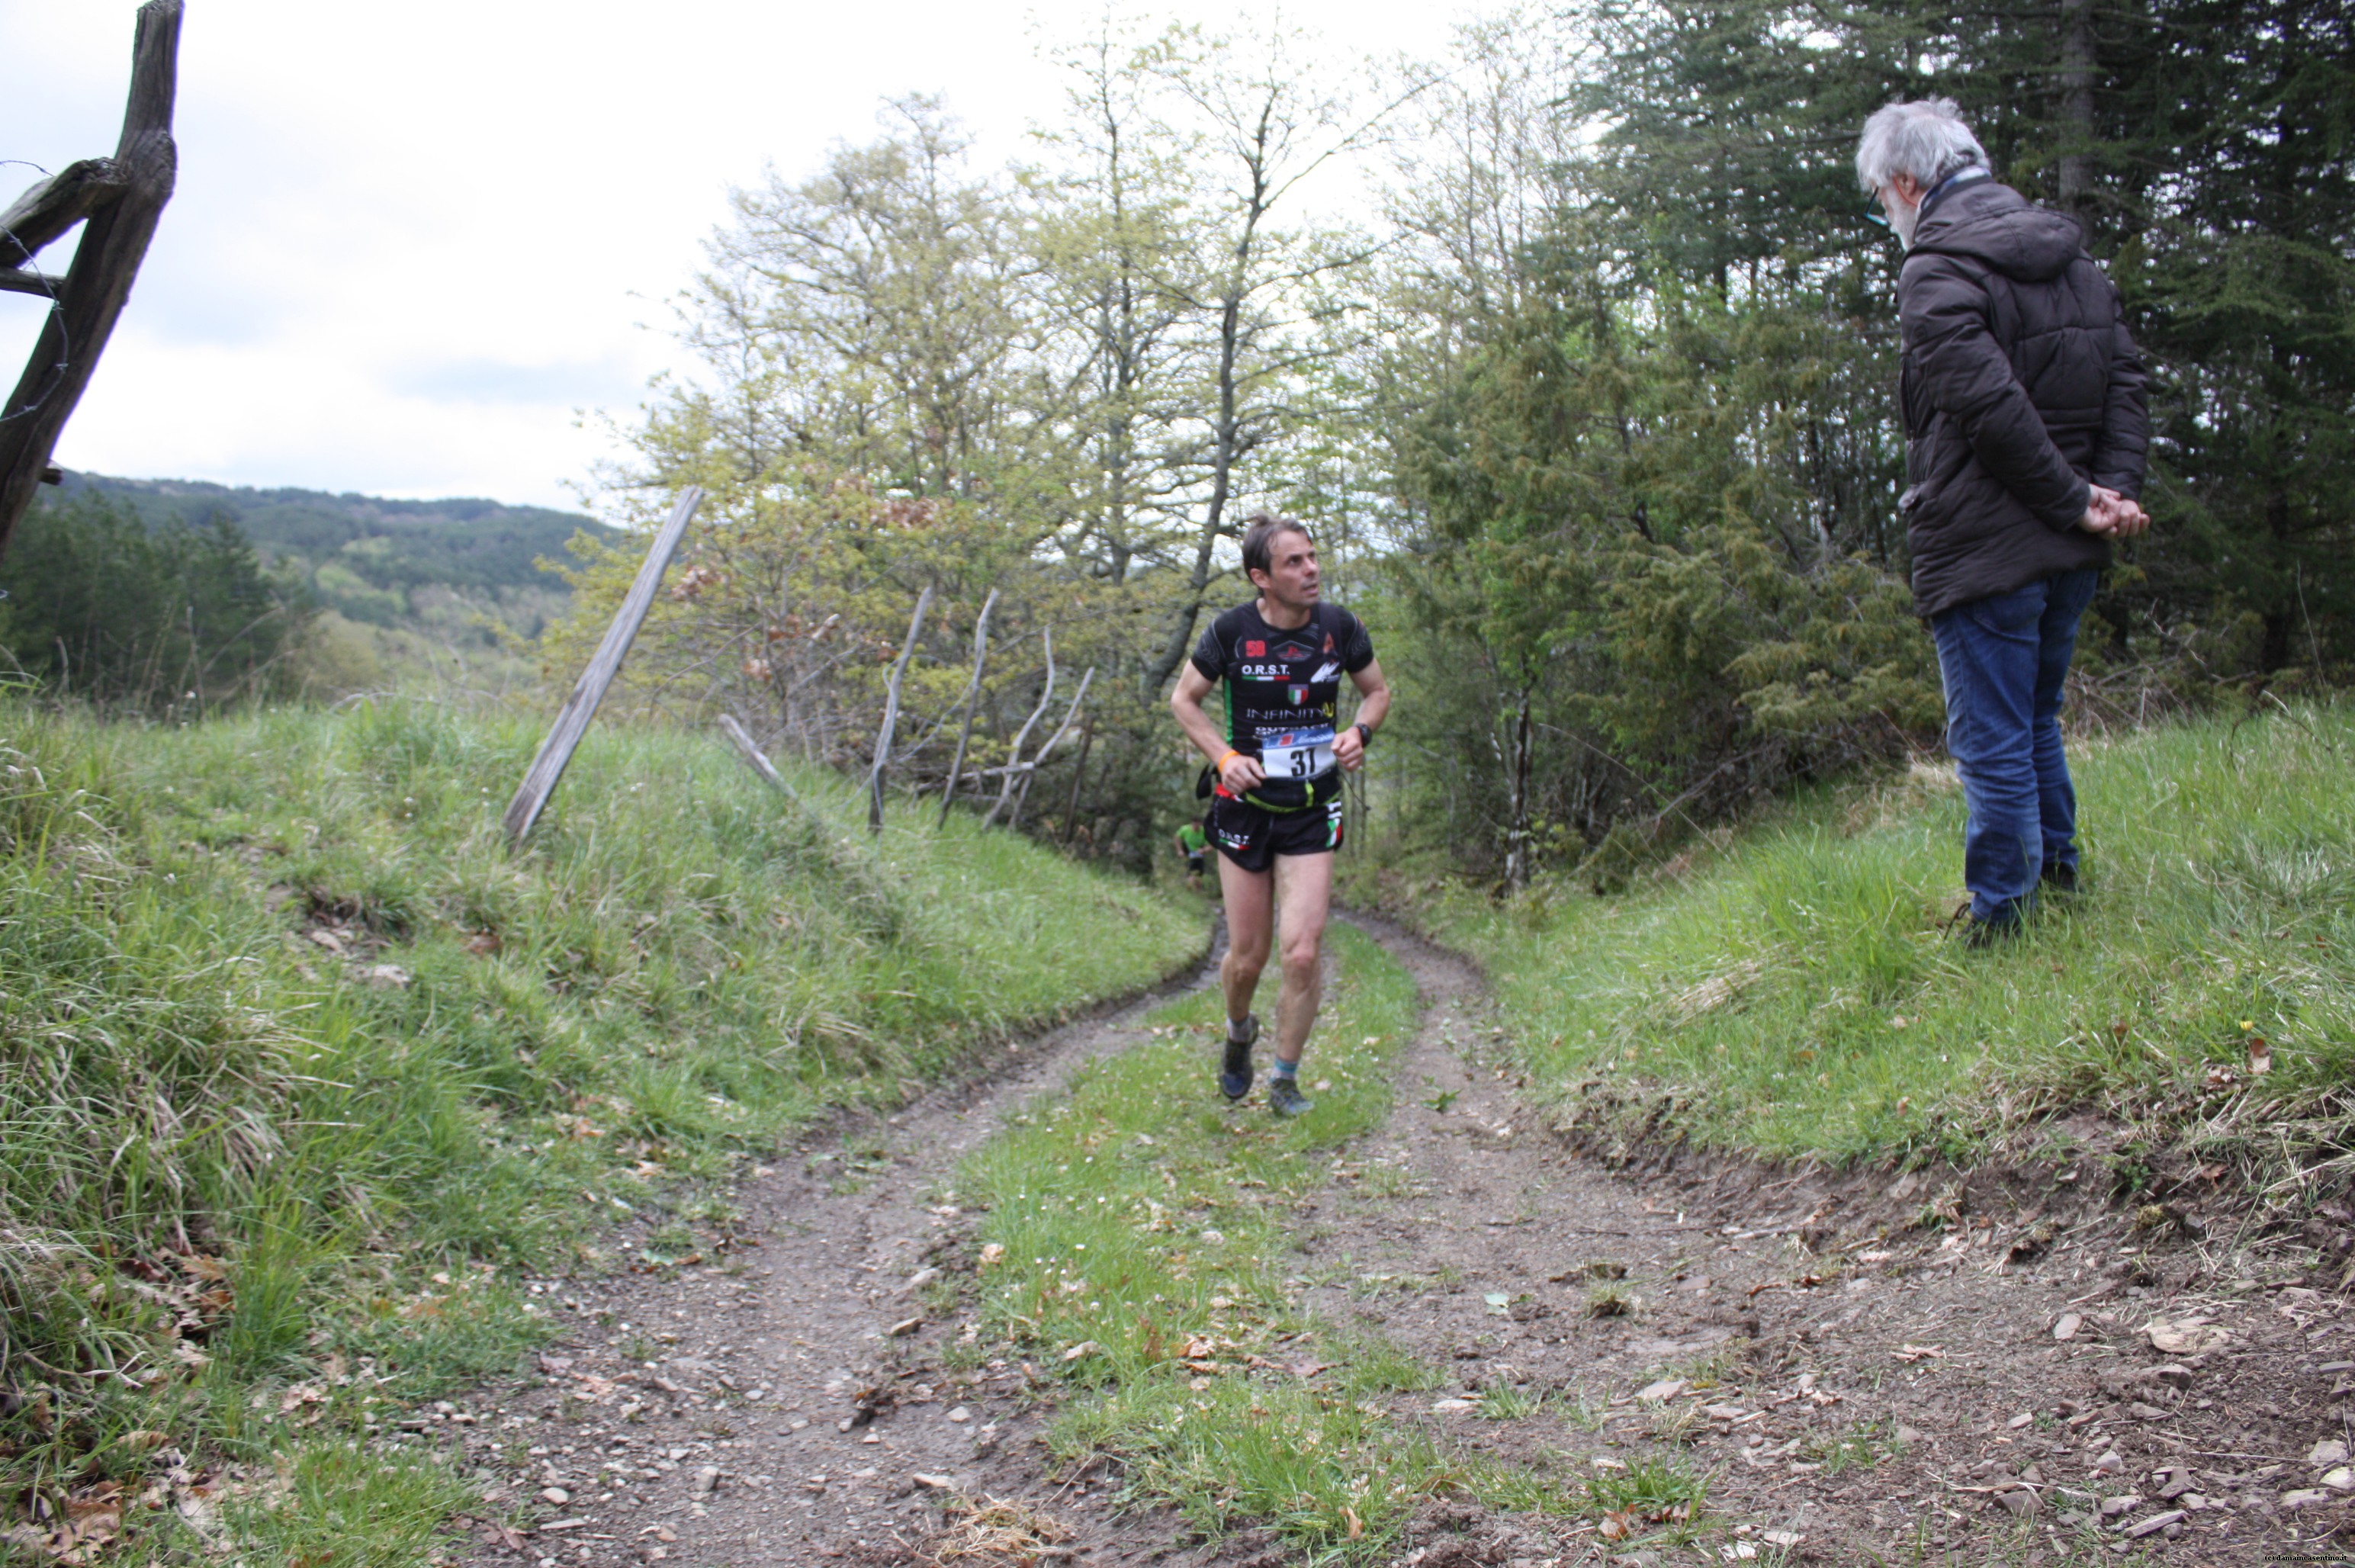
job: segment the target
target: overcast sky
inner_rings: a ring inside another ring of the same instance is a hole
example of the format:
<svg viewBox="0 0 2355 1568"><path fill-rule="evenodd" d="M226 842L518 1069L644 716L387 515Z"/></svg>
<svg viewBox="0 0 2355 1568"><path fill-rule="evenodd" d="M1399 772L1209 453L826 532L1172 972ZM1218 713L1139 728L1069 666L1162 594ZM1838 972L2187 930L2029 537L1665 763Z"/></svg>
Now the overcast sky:
<svg viewBox="0 0 2355 1568"><path fill-rule="evenodd" d="M393 8L304 0L187 0L180 61L180 181L129 306L57 454L66 466L116 475L565 506L607 443L580 411L632 415L652 374L673 361L666 300L690 279L730 186L811 170L832 142L872 137L882 100L915 91L943 93L995 162L1020 153L1026 125L1060 104L1060 87L1038 46L1085 36L1102 0L1052 0L1032 6L914 0L523 4L518 0L413 0ZM135 0L0 0L0 157L51 169L114 149L127 80ZM1350 53L1436 55L1465 6L1397 0L1287 0L1284 15ZM13 385L44 307L24 295L0 294L0 376ZM0 164L0 206L39 176L38 168ZM71 236L41 258L61 272ZM1200 9L1154 6L1147 13L1201 18Z"/></svg>

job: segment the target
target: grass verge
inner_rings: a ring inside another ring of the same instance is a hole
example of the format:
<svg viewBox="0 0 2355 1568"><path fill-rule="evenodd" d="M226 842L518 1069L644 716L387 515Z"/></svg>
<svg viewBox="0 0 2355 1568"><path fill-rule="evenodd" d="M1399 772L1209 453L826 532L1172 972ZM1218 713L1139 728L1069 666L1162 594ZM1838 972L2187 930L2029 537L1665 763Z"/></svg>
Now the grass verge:
<svg viewBox="0 0 2355 1568"><path fill-rule="evenodd" d="M1327 1155L1380 1125L1391 1104L1391 1061L1417 1024L1412 978L1362 933L1337 926L1329 942L1339 966L1304 1070L1318 1107L1296 1123L1273 1121L1258 1093L1233 1110L1220 1105L1212 1083L1221 1008L1209 991L1161 1008L1148 1019L1156 1038L1082 1072L1068 1089L1033 1103L962 1168L958 1194L986 1205L979 1307L971 1340L1024 1346L1073 1388L1050 1437L1066 1462L1103 1452L1123 1461L1131 1501L1173 1508L1205 1533L1256 1524L1304 1550L1369 1561L1391 1548L1419 1502L1451 1487L1503 1508L1576 1511L1590 1502L1582 1487L1453 1452L1421 1424L1397 1420L1390 1396L1436 1386L1442 1374L1381 1340L1337 1331L1295 1307L1284 1211L1327 1180Z"/></svg>
<svg viewBox="0 0 2355 1568"><path fill-rule="evenodd" d="M1555 1102L1567 1120L1625 1136L1671 1136L1776 1157L1978 1159L1993 1153L2066 1156L2074 1146L2064 1114L2089 1110L2129 1135L2109 1156L2126 1189L2147 1179L2140 1161L2161 1144L2267 1169L2345 1147L2355 1054L2355 711L2338 706L2242 722L2207 721L2073 746L2088 891L2046 905L2025 940L1998 951L1969 952L1945 929L1958 904L1963 805L1950 772L1918 766L1906 780L1790 807L1642 891L1600 900L1550 883L1504 906L1465 893L1443 896L1423 912L1435 933L1480 957L1503 1003L1534 1093Z"/></svg>
<svg viewBox="0 0 2355 1568"><path fill-rule="evenodd" d="M603 730L582 750L528 848L507 850L496 817L538 740L537 729L404 701L351 711L261 713L181 729L107 726L22 705L0 707L0 1520L19 1547L158 1553L191 1531L250 1563L321 1561L304 1542L340 1514L276 1506L319 1492L370 1499L364 1536L390 1551L445 1516L454 1482L354 1440L405 1403L512 1362L546 1330L509 1282L520 1269L623 1267L597 1236L625 1208L681 1211L697 1185L839 1104L895 1099L986 1039L1157 980L1200 953L1199 910L1098 876L963 816L936 835L921 811L871 840L852 792L826 774L797 775L806 811L755 782L722 745L672 733Z"/></svg>

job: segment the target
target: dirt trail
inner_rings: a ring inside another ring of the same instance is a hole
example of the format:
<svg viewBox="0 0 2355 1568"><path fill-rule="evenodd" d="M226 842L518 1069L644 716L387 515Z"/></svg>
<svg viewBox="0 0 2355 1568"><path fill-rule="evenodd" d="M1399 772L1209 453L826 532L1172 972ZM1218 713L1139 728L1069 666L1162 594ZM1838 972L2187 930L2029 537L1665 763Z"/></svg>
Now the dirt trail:
<svg viewBox="0 0 2355 1568"><path fill-rule="evenodd" d="M1661 1157L1641 1171L1608 1168L1545 1127L1503 1073L1479 979L1467 965L1377 921L1362 921L1422 985L1425 1008L1388 1126L1338 1166L1328 1198L1294 1219L1304 1306L1335 1323L1361 1322L1454 1374L1455 1386L1399 1400L1398 1412L1465 1447L1582 1477L1626 1478L1655 1456L1709 1479L1707 1546L1644 1545L1645 1512L1574 1520L1489 1515L1452 1499L1425 1508L1398 1561L1431 1568L1679 1561L2048 1563L2147 1552L2204 1565L2345 1562L2328 1538L2347 1517L2327 1441L2347 1441L2355 1343L2337 1296L2235 1275L2222 1243L2152 1245L2065 1168L1968 1183L1764 1171L1753 1164ZM561 1285L579 1328L543 1359L544 1386L485 1391L470 1410L438 1412L421 1440L464 1447L517 1523L477 1526L478 1561L723 1564L928 1563L948 1492L1028 1500L1075 1531L1052 1562L1274 1565L1286 1560L1252 1535L1193 1546L1172 1517L1120 1510L1117 1473L1050 1476L1039 1435L1052 1396L1016 1362L951 1375L921 1295L974 1220L936 1200L955 1163L1022 1100L1135 1040L1152 998L1018 1048L1005 1074L811 1145L744 1188L746 1243L718 1267ZM2105 1519L2096 1499L2136 1498Z"/></svg>

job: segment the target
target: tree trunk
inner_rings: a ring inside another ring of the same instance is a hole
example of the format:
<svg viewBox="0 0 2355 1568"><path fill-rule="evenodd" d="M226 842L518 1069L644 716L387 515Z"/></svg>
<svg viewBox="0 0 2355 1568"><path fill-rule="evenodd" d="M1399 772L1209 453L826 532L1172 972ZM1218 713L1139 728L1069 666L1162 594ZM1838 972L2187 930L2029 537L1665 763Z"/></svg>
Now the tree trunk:
<svg viewBox="0 0 2355 1568"><path fill-rule="evenodd" d="M2060 105L2063 152L2058 162L2058 205L2073 217L2090 240L2094 212L2095 39L2093 0L2061 0Z"/></svg>
<svg viewBox="0 0 2355 1568"><path fill-rule="evenodd" d="M1525 687L1519 703L1512 747L1506 881L1516 891L1527 885L1530 870L1529 818L1529 780L1532 745L1531 693Z"/></svg>

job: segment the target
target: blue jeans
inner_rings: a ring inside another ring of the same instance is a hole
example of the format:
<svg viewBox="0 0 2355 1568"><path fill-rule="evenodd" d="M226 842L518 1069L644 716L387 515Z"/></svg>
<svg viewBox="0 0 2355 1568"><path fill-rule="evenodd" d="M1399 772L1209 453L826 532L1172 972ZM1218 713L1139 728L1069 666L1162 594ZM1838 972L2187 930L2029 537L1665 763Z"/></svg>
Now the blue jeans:
<svg viewBox="0 0 2355 1568"><path fill-rule="evenodd" d="M1955 759L1967 808L1964 869L1975 919L1994 924L2017 920L2024 913L2041 875L2057 867L2075 870L2075 800L2057 723L2078 624L2099 582L2096 569L2062 572L2011 592L1971 602L1941 613L1931 621L1946 705L1946 747Z"/></svg>

